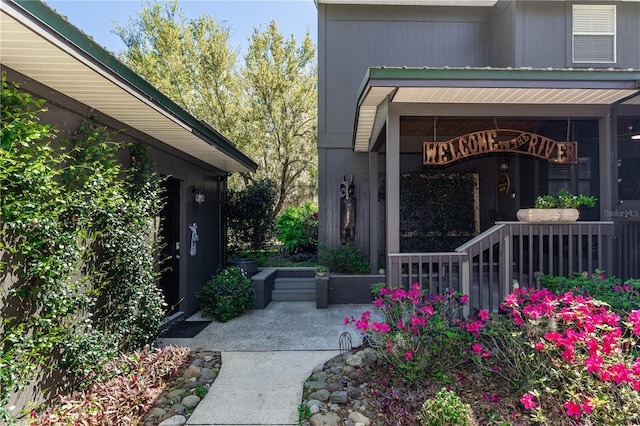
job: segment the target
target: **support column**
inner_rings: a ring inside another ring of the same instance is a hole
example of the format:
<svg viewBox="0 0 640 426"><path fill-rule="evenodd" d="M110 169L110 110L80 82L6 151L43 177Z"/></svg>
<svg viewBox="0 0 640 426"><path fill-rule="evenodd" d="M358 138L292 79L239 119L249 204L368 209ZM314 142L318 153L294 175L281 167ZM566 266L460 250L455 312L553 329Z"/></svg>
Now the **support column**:
<svg viewBox="0 0 640 426"><path fill-rule="evenodd" d="M612 131L616 126L611 124L612 117L610 114L599 119L599 156L600 192L599 196L600 204L600 220L603 220L605 210L612 210L617 207L617 203L619 198L618 193L617 182L612 177L618 175L617 164L618 157L617 150L617 144L612 141Z"/></svg>
<svg viewBox="0 0 640 426"><path fill-rule="evenodd" d="M386 219L386 246L387 254L400 252L399 230L400 228L399 220L400 184L400 156L399 115L396 113L389 113L387 117L386 126L386 180L385 197ZM392 271L388 255L387 258L387 269L388 285L391 287L399 287L401 284L401 276L396 276L396 271Z"/></svg>
<svg viewBox="0 0 640 426"><path fill-rule="evenodd" d="M376 274L378 270L378 257L379 247L380 229L378 205L378 174L379 176L378 162L379 152L368 152L369 172L369 245L370 273Z"/></svg>

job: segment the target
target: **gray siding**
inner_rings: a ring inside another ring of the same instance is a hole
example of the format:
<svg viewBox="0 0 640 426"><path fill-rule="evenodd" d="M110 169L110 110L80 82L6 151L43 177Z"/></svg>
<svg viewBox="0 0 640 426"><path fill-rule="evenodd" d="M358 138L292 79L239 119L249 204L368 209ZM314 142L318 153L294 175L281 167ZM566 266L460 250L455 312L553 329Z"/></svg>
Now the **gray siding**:
<svg viewBox="0 0 640 426"><path fill-rule="evenodd" d="M520 12L522 16L522 27L517 48L515 67L526 67L545 68L549 67L560 68L568 66L567 61L570 56L566 50L567 39L571 29L566 27L571 23L565 17L565 2L552 2L548 1L540 2L530 1L522 3Z"/></svg>
<svg viewBox="0 0 640 426"><path fill-rule="evenodd" d="M339 242L339 180L342 175L354 175L358 203L357 244L366 253L369 249L369 170L369 154L352 152L352 140L358 91L369 66L410 67L487 67L507 67L562 68L571 66L571 2L559 1L500 0L492 7L440 7L318 4L318 33L319 82L318 117L320 240L332 246ZM616 2L618 23L618 68L640 68L640 2ZM512 200L496 200L487 188L495 188L496 182L482 181L481 188L483 228L488 224L488 208L511 209ZM429 107L425 105L420 108L421 113L439 115L446 106ZM413 167L411 155L403 155L400 160L402 168ZM380 155L379 174L384 175L385 157ZM470 112L464 107L455 107L462 115ZM385 246L382 232L378 239L381 248ZM384 224L385 213L383 208L378 218ZM505 114L504 109L495 108L493 114ZM408 148L404 139L401 150L406 154ZM558 114L548 107L545 114Z"/></svg>
<svg viewBox="0 0 640 426"><path fill-rule="evenodd" d="M532 67L539 68L589 67L640 68L640 2L614 2L617 7L617 62L613 64L572 64L571 16L573 3L560 1L526 1L519 2L498 3L495 7L494 38L494 48L499 50L493 52L494 66ZM507 57L500 49L505 48L509 50L511 46L506 40L510 38L508 28L512 30L511 36L515 49L513 60L510 64Z"/></svg>
<svg viewBox="0 0 640 426"><path fill-rule="evenodd" d="M319 53L320 62L319 101L319 146L324 147L336 146L351 147L351 135L354 125L356 96L368 66L403 66L422 67L465 66L480 67L490 65L491 8L437 8L415 7L363 7L320 4L319 9L320 22ZM325 99L331 103L325 106ZM332 134L340 135L337 139Z"/></svg>
<svg viewBox="0 0 640 426"><path fill-rule="evenodd" d="M492 50L491 66L495 67L505 67L510 66L515 63L515 26L516 2L508 1L499 1L493 8Z"/></svg>

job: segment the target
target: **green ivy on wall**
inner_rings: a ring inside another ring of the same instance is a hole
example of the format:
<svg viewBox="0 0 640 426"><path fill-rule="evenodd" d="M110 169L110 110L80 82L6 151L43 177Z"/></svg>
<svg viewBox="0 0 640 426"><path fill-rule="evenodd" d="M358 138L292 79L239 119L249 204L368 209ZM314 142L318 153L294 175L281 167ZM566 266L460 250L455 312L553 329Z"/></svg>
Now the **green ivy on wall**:
<svg viewBox="0 0 640 426"><path fill-rule="evenodd" d="M451 251L469 239L476 232L475 205L476 178L473 174L417 172L400 176L400 242L401 252Z"/></svg>
<svg viewBox="0 0 640 426"><path fill-rule="evenodd" d="M156 217L161 205L161 195L149 153L143 145L114 142L106 128L86 121L69 140L56 142L56 129L37 120L44 104L8 81L2 75L2 134L0 156L0 233L0 304L2 311L0 350L0 419L8 423L14 415L6 405L11 393L19 391L40 376L56 372L66 380L62 385L74 389L85 387L102 374L102 366L118 352L138 348L153 341L165 313L161 291L157 288ZM125 169L117 158L129 153L131 163Z"/></svg>

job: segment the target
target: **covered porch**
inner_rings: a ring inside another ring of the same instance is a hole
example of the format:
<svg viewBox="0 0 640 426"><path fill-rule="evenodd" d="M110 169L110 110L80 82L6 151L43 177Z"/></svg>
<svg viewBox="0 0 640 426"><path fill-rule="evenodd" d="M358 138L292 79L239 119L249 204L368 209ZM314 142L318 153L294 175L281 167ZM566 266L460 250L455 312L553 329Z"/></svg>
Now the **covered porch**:
<svg viewBox="0 0 640 426"><path fill-rule="evenodd" d="M379 196L369 196L369 253L372 265L385 265L388 285L399 286L418 281L430 291L442 291L449 286L471 295L473 305L494 308L515 283L534 286L536 273L565 274L600 269L623 278L640 277L640 191L634 181L640 156L640 141L631 138L640 132L640 72L604 70L369 68L359 91L353 142L354 151L369 154L368 192ZM537 195L556 194L559 188L599 198L594 209L581 210L581 220L575 223L535 225L515 222L517 209L532 207ZM460 204L449 204L450 221L437 220L445 210L414 203L415 198L452 200L456 194ZM457 185L434 191L433 176L450 176L452 181L469 180L467 188Z"/></svg>

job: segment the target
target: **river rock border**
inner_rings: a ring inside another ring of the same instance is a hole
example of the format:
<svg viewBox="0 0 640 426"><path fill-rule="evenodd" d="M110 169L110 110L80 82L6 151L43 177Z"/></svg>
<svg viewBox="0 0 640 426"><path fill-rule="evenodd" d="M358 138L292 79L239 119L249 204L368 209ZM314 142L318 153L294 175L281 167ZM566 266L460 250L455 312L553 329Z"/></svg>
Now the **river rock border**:
<svg viewBox="0 0 640 426"><path fill-rule="evenodd" d="M370 348L358 348L338 356L321 365L315 367L312 374L304 383L302 407L308 407L307 415L311 413L310 417L301 420L302 426L368 426L373 424L375 414L370 409L370 397L369 378L373 367L382 363L374 349Z"/></svg>
<svg viewBox="0 0 640 426"><path fill-rule="evenodd" d="M221 352L207 351L192 351L190 357L190 363L174 381L170 383L155 403L154 407L150 409L141 424L145 426L180 426L185 425L188 419L209 389L219 373L221 365Z"/></svg>

